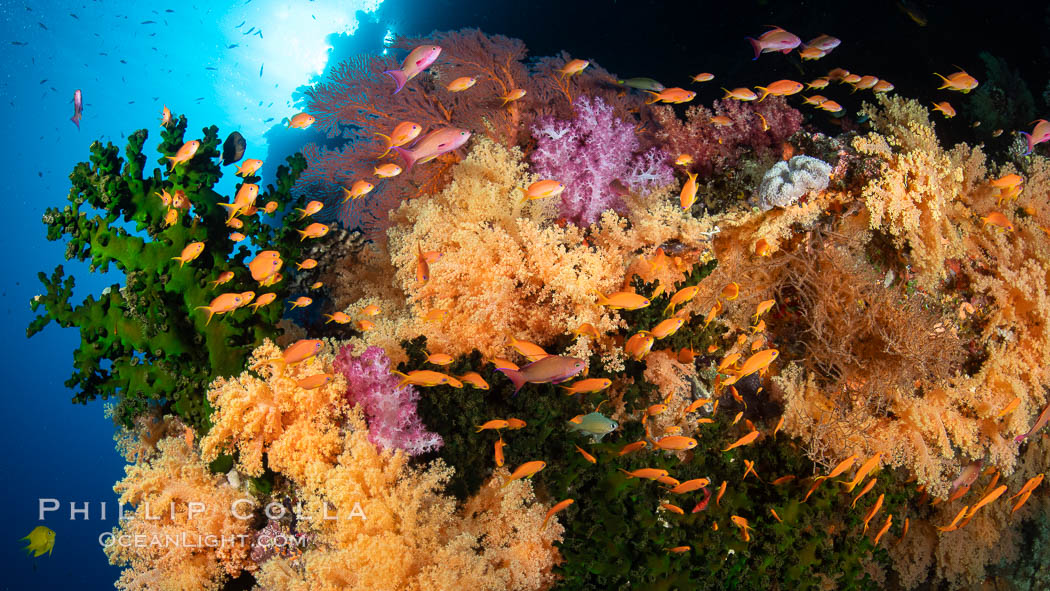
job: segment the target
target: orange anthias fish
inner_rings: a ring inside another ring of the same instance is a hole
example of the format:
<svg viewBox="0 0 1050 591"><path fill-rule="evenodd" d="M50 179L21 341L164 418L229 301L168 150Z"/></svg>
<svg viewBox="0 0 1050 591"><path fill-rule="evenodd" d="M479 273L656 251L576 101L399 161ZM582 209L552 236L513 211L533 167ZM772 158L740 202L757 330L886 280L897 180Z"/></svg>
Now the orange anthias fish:
<svg viewBox="0 0 1050 591"><path fill-rule="evenodd" d="M600 337L598 330L590 323L582 323L577 329L573 330L571 334L578 336L584 335L596 339Z"/></svg>
<svg viewBox="0 0 1050 591"><path fill-rule="evenodd" d="M637 441L626 445L616 454L619 456L623 456L635 451L645 448L648 445L646 441Z"/></svg>
<svg viewBox="0 0 1050 591"><path fill-rule="evenodd" d="M698 187L696 181L697 177L697 173L687 173L689 179L684 183L680 193L680 203L683 210L690 210L697 198Z"/></svg>
<svg viewBox="0 0 1050 591"><path fill-rule="evenodd" d="M945 117L950 118L954 117L956 115L956 111L948 101L942 101L938 103L933 103L934 107L933 110L941 112Z"/></svg>
<svg viewBox="0 0 1050 591"><path fill-rule="evenodd" d="M237 309L242 303L243 299L241 293L225 293L214 298L208 306L199 306L194 309L203 309L208 311L207 325L215 314L224 314Z"/></svg>
<svg viewBox="0 0 1050 591"><path fill-rule="evenodd" d="M730 90L725 88L721 88L726 93L723 97L723 99L732 99L742 101L750 101L755 100L759 97L755 92L748 88L744 87L741 87Z"/></svg>
<svg viewBox="0 0 1050 591"><path fill-rule="evenodd" d="M753 60L757 60L762 53L777 52L788 54L802 43L800 38L777 26L771 26L771 29L766 32L757 39L746 37L754 49L755 54Z"/></svg>
<svg viewBox="0 0 1050 591"><path fill-rule="evenodd" d="M267 250L257 254L249 264L249 269L254 280L264 284L269 279L275 276L282 266L283 262L278 252L273 250Z"/></svg>
<svg viewBox="0 0 1050 591"><path fill-rule="evenodd" d="M827 100L819 105L818 108L827 111L831 113L836 113L840 112L844 109L840 104L836 102L831 100Z"/></svg>
<svg viewBox="0 0 1050 591"><path fill-rule="evenodd" d="M681 451L695 448L698 444L695 439L688 437L676 435L669 435L653 442L655 448L670 451Z"/></svg>
<svg viewBox="0 0 1050 591"><path fill-rule="evenodd" d="M881 460L882 453L880 451L860 466L852 481L842 483L846 485L846 492L852 492L856 485L865 479L869 473L876 468Z"/></svg>
<svg viewBox="0 0 1050 591"><path fill-rule="evenodd" d="M816 60L826 56L828 52L816 47L805 47L799 51L799 55L802 60Z"/></svg>
<svg viewBox="0 0 1050 591"><path fill-rule="evenodd" d="M339 324L349 324L352 320L350 316L343 312L337 311L330 315L326 314L323 316L327 318L325 324L332 322Z"/></svg>
<svg viewBox="0 0 1050 591"><path fill-rule="evenodd" d="M1001 485L986 495L972 507L966 517L971 519L978 509L992 502L1008 490L1006 485Z"/></svg>
<svg viewBox="0 0 1050 591"><path fill-rule="evenodd" d="M288 120L287 128L292 129L305 129L311 126L316 120L314 117L306 113L300 113L295 115Z"/></svg>
<svg viewBox="0 0 1050 591"><path fill-rule="evenodd" d="M247 159L239 164L235 175L246 177L254 175L261 167L264 161L257 159Z"/></svg>
<svg viewBox="0 0 1050 591"><path fill-rule="evenodd" d="M443 49L439 46L433 45L422 45L413 49L405 59L400 69L384 71L383 73L389 75L395 82L396 88L393 94L396 94L402 90L407 82L429 67L438 57Z"/></svg>
<svg viewBox="0 0 1050 591"><path fill-rule="evenodd" d="M763 92L758 102L760 102L770 95L779 96L789 96L802 91L805 86L797 81L789 80L779 80L765 87L759 86L755 88Z"/></svg>
<svg viewBox="0 0 1050 591"><path fill-rule="evenodd" d="M309 201L304 209L296 208L295 211L300 212L300 220L313 215L321 211L324 206L323 202L315 200Z"/></svg>
<svg viewBox="0 0 1050 591"><path fill-rule="evenodd" d="M885 93L894 90L895 86L891 83L884 79L879 79L872 88L873 93Z"/></svg>
<svg viewBox="0 0 1050 591"><path fill-rule="evenodd" d="M953 531L957 529L956 527L960 520L962 520L969 508L969 506L964 506L950 523L946 526L938 526L937 529L944 532Z"/></svg>
<svg viewBox="0 0 1050 591"><path fill-rule="evenodd" d="M694 161L693 157L688 154L680 154L676 159L674 163L677 166L690 166Z"/></svg>
<svg viewBox="0 0 1050 591"><path fill-rule="evenodd" d="M681 508L675 505L668 503L662 503L660 506L666 510L676 513L680 515L684 515L685 511Z"/></svg>
<svg viewBox="0 0 1050 591"><path fill-rule="evenodd" d="M1008 174L1000 178L990 181L990 186L1003 190L1008 189L1021 185L1024 181L1023 177L1017 174Z"/></svg>
<svg viewBox="0 0 1050 591"><path fill-rule="evenodd" d="M995 418L999 418L1008 414L1014 410L1018 407L1021 401L1019 397L1015 397L997 414Z"/></svg>
<svg viewBox="0 0 1050 591"><path fill-rule="evenodd" d="M170 110L164 105L162 110L162 114L161 125L164 127L168 127L172 122L172 115Z"/></svg>
<svg viewBox="0 0 1050 591"><path fill-rule="evenodd" d="M503 101L501 106L505 106L509 103L519 100L524 97L528 92L524 89L516 89L510 90L507 94L498 96Z"/></svg>
<svg viewBox="0 0 1050 591"><path fill-rule="evenodd" d="M683 287L674 294L673 294L667 307L665 308L664 313L673 312L676 306L691 301L695 296L699 290L699 285Z"/></svg>
<svg viewBox="0 0 1050 591"><path fill-rule="evenodd" d="M589 60L573 59L565 64L562 68L556 71L564 78L573 76L580 73L589 66Z"/></svg>
<svg viewBox="0 0 1050 591"><path fill-rule="evenodd" d="M657 324L651 331L652 336L656 339L662 339L672 335L680 329L685 324L685 319L680 317L673 317L664 320Z"/></svg>
<svg viewBox="0 0 1050 591"><path fill-rule="evenodd" d="M451 92L461 92L470 88L476 84L478 78L469 76L464 76L455 79L446 86L446 89Z"/></svg>
<svg viewBox="0 0 1050 591"><path fill-rule="evenodd" d="M391 132L389 136L375 132L375 135L381 137L387 142L383 153L378 156L381 158L389 152L391 148L396 146L400 147L410 142L418 136L422 130L422 126L416 123L409 121L405 121L398 124Z"/></svg>
<svg viewBox="0 0 1050 591"><path fill-rule="evenodd" d="M497 467L502 467L504 464L504 458L503 449L505 445L501 437L494 443L494 457Z"/></svg>
<svg viewBox="0 0 1050 591"><path fill-rule="evenodd" d="M307 390L312 390L327 384L335 378L334 374L326 373L322 373L320 374L315 374L299 380L296 385L300 388Z"/></svg>
<svg viewBox="0 0 1050 591"><path fill-rule="evenodd" d="M948 89L961 92L965 94L969 92L978 86L978 81L974 78L964 71L959 71L946 77L936 72L934 74L943 80L944 84L937 89Z"/></svg>
<svg viewBox="0 0 1050 591"><path fill-rule="evenodd" d="M814 89L821 89L825 88L829 85L830 81L828 78L821 77L814 80L807 84L807 88Z"/></svg>
<svg viewBox="0 0 1050 591"><path fill-rule="evenodd" d="M494 419L486 422L481 425L477 426L477 434L484 430L492 429L497 430L507 428L509 424L507 420L498 419Z"/></svg>
<svg viewBox="0 0 1050 591"><path fill-rule="evenodd" d="M576 446L576 450L589 462L596 465L596 458L578 446Z"/></svg>
<svg viewBox="0 0 1050 591"><path fill-rule="evenodd" d="M451 355L443 353L434 353L428 355L426 362L441 366L448 365L454 362L454 359Z"/></svg>
<svg viewBox="0 0 1050 591"><path fill-rule="evenodd" d="M169 173L174 170L175 166L180 163L188 162L196 153L200 146L200 141L196 140L193 140L186 142L180 147L175 156L165 157L170 160L170 166Z"/></svg>
<svg viewBox="0 0 1050 591"><path fill-rule="evenodd" d="M520 203L532 200L558 196L564 191L565 185L559 181L553 180L542 180L532 183L527 189L519 187L519 190L523 193L523 197Z"/></svg>
<svg viewBox="0 0 1050 591"><path fill-rule="evenodd" d="M474 388L482 390L488 390L489 386L482 376L476 372L471 371L461 375L457 376L457 378L466 384L470 385Z"/></svg>
<svg viewBox="0 0 1050 591"><path fill-rule="evenodd" d="M855 454L840 462L827 476L819 476L817 480L835 478L843 473L851 467L859 457Z"/></svg>
<svg viewBox="0 0 1050 591"><path fill-rule="evenodd" d="M391 178L397 176L402 172L402 168L398 165L394 163L388 163L375 167L373 173L380 178Z"/></svg>
<svg viewBox="0 0 1050 591"><path fill-rule="evenodd" d="M745 435L730 445L726 448L722 450L723 452L731 450L737 447L743 446L752 443L757 439L760 434L760 431L755 430Z"/></svg>
<svg viewBox="0 0 1050 591"><path fill-rule="evenodd" d="M615 309L635 310L647 307L651 303L649 299L634 292L616 292L606 296L596 290L590 291L598 296L597 303L600 305Z"/></svg>
<svg viewBox="0 0 1050 591"><path fill-rule="evenodd" d="M301 296L295 300L288 302L292 304L292 308L293 310L300 307L306 307L312 304L313 300L306 296Z"/></svg>
<svg viewBox="0 0 1050 591"><path fill-rule="evenodd" d="M307 238L319 238L325 236L330 229L327 225L315 222L306 227L304 230L296 230L301 236L301 241L303 241Z"/></svg>
<svg viewBox="0 0 1050 591"><path fill-rule="evenodd" d="M872 88L878 83L879 79L878 77L871 75L865 75L860 78L854 85L854 91L859 90L864 90Z"/></svg>
<svg viewBox="0 0 1050 591"><path fill-rule="evenodd" d="M749 533L750 529L747 519L736 515L732 515L731 520L736 526L740 528L745 542L750 541L750 537Z"/></svg>
<svg viewBox="0 0 1050 591"><path fill-rule="evenodd" d="M606 389L611 386L612 381L607 378L591 378L577 381L567 386L563 385L558 387L565 389L567 395L590 393L595 393Z"/></svg>
<svg viewBox="0 0 1050 591"><path fill-rule="evenodd" d="M375 186L371 183L362 179L359 179L353 183L350 189L343 188L343 203L352 199L358 199L371 192Z"/></svg>
<svg viewBox="0 0 1050 591"><path fill-rule="evenodd" d="M662 102L674 104L682 104L690 101L697 96L695 92L686 90L678 87L672 87L659 92L644 91L653 96L646 100L646 104L651 104L657 102Z"/></svg>
<svg viewBox="0 0 1050 591"><path fill-rule="evenodd" d="M779 351L774 349L767 349L754 354L748 358L744 363L724 385L730 385L734 384L739 380L751 374L764 369L770 365L779 356Z"/></svg>
<svg viewBox="0 0 1050 591"><path fill-rule="evenodd" d="M421 248L421 244L417 243L417 253L416 276L416 280L421 286L429 280L430 274L429 266Z"/></svg>
<svg viewBox="0 0 1050 591"><path fill-rule="evenodd" d="M1015 229L1013 225L1005 215L1000 212L994 211L989 213L985 216L980 218L985 226L992 225L1003 229L1006 231L1011 232Z"/></svg>
<svg viewBox="0 0 1050 591"><path fill-rule="evenodd" d="M186 263L195 260L204 250L204 242L192 242L184 247L178 257L172 257L172 259L180 262L180 269Z"/></svg>
<svg viewBox="0 0 1050 591"><path fill-rule="evenodd" d="M545 528L546 524L553 515L563 510L575 502L571 498L562 501L553 506L547 513L541 525L541 529Z"/></svg>
<svg viewBox="0 0 1050 591"><path fill-rule="evenodd" d="M210 282L212 288L217 287L228 282L234 278L234 273L231 271L223 271L217 279Z"/></svg>
<svg viewBox="0 0 1050 591"><path fill-rule="evenodd" d="M505 487L515 480L526 478L530 478L535 474L544 469L547 464L543 461L529 461L516 468L501 488Z"/></svg>
<svg viewBox="0 0 1050 591"><path fill-rule="evenodd" d="M250 305L256 311L263 306L267 305L275 301L276 297L276 293L264 293Z"/></svg>
<svg viewBox="0 0 1050 591"><path fill-rule="evenodd" d="M877 546L881 538L889 529L892 524L892 514L888 514L886 521L873 540L873 545Z"/></svg>
<svg viewBox="0 0 1050 591"><path fill-rule="evenodd" d="M675 494L683 494L702 489L708 486L710 483L709 479L703 478L694 479L683 482L669 489L668 492Z"/></svg>
<svg viewBox="0 0 1050 591"><path fill-rule="evenodd" d="M714 75L712 73L705 72L694 75L691 79L694 82L700 83L712 80L714 79Z"/></svg>
<svg viewBox="0 0 1050 591"><path fill-rule="evenodd" d="M624 345L624 352L629 356L638 361L646 357L651 350L655 340L653 334L647 331L641 331L628 338Z"/></svg>
<svg viewBox="0 0 1050 591"><path fill-rule="evenodd" d="M630 471L619 469L622 472L627 475L628 479L633 478L640 478L654 480L659 478L669 476L666 470L650 468L643 468L634 471Z"/></svg>
<svg viewBox="0 0 1050 591"><path fill-rule="evenodd" d="M424 387L432 387L437 385L450 383L450 376L439 372L428 370L414 370L406 374L401 372L395 371L393 373L402 377L401 381L397 387L407 384Z"/></svg>

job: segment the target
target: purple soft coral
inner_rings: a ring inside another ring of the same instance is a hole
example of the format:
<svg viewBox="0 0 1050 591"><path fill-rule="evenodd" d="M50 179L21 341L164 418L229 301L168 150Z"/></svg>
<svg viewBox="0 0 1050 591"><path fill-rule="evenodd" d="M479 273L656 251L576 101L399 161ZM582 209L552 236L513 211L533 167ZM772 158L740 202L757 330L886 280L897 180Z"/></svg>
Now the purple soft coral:
<svg viewBox="0 0 1050 591"><path fill-rule="evenodd" d="M531 156L534 172L544 177L561 181L567 187L561 196L561 213L567 219L581 225L587 225L597 221L603 211L612 209L623 212L625 208L622 199L609 185L617 179L633 191L674 183L673 171L667 163L668 155L656 147L640 154L640 145L632 125L615 117L612 108L600 99L581 96L574 103L575 119L567 121L547 117L539 119L531 130L538 143Z"/></svg>
<svg viewBox="0 0 1050 591"><path fill-rule="evenodd" d="M398 386L400 379L391 373L390 360L381 347L368 347L360 357L353 356L351 344L342 348L332 365L347 378L347 399L352 404L360 404L364 412L370 433L370 441L381 449L402 449L412 456L438 449L444 444L440 435L427 431L417 413L418 392L411 386Z"/></svg>

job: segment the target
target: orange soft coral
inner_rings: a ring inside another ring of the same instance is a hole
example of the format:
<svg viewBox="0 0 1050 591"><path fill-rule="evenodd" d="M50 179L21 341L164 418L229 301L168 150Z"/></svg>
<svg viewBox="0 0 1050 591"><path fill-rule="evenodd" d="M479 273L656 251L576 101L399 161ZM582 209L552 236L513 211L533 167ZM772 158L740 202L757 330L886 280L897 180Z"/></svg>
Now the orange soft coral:
<svg viewBox="0 0 1050 591"><path fill-rule="evenodd" d="M134 511L125 510L125 520L113 532L112 542L105 550L111 563L126 567L115 587L127 591L165 589L218 589L228 576L236 577L243 570L255 567L248 559L250 540L249 520L237 518L237 512L250 515L252 503L248 501L237 504L245 496L227 483L226 478L213 474L182 437L170 437L158 441L156 456L126 468L126 477L114 487L123 504L134 505Z"/></svg>
<svg viewBox="0 0 1050 591"><path fill-rule="evenodd" d="M343 376L338 374L327 384L309 391L297 386L297 382L307 376L322 373L332 373L330 357L316 357L279 371L272 365L262 365L257 370L258 377L249 371L234 379L218 378L211 386L207 398L216 411L210 416L214 426L201 442L202 456L210 462L220 454L238 452L238 470L253 477L263 474L263 455L267 454L269 467L295 479L302 479L306 473L330 464L338 453L340 440L338 430L331 418L340 412L346 385ZM269 340L254 351L249 366L281 356L281 350Z"/></svg>
<svg viewBox="0 0 1050 591"><path fill-rule="evenodd" d="M299 496L303 503L302 522L313 528L314 546L302 555L303 572L297 571L281 560L266 562L257 578L264 589L344 591L385 589L411 591L462 588L485 590L532 590L547 588L553 581L551 570L559 556L553 545L562 529L554 523L540 530L544 508L533 502L530 483L517 482L504 489L499 488L507 473L504 469L458 514L455 500L441 492L452 471L439 461L424 468L410 467L404 452L381 452L368 441L368 433L358 409L350 412L346 422L349 431L337 464L326 471L309 476L300 483Z"/></svg>

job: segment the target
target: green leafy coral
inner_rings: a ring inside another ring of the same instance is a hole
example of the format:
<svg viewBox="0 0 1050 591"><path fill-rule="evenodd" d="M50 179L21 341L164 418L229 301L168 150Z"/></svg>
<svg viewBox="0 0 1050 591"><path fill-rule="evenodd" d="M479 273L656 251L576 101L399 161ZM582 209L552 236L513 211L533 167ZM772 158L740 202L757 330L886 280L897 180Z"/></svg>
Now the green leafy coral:
<svg viewBox="0 0 1050 591"><path fill-rule="evenodd" d="M169 406L196 429L206 427L209 409L203 392L214 376L239 374L251 349L278 333L287 280L261 290L252 279L246 264L258 250L277 250L285 261L296 260L302 247L295 230L280 216L300 205L290 189L307 164L300 154L290 157L277 171L276 184L259 193L257 203L277 202L275 217L242 215L243 227L238 230L249 238L239 243L230 240L226 210L219 205L233 200L212 190L220 178L218 127L205 128L196 156L167 175L159 169L144 177L146 129L130 134L123 159L113 144L92 143L90 161L77 164L70 177L69 205L48 209L43 217L49 241L66 240L66 258L88 262L90 272L107 272L111 265L124 274L124 285L114 285L75 304L71 302L75 281L59 264L51 275L38 274L47 291L31 301L32 310L45 309L27 328L27 337L36 334L50 322L79 329L81 341L74 354L74 373L65 385L75 389L74 402L84 403L95 398L119 398L114 419L127 426L151 405ZM258 309L243 308L207 321L207 311L196 310L223 292L243 292L255 290L275 292L276 302ZM174 155L185 141L186 121L184 116L163 131L158 163L169 169L167 156ZM166 222L169 209L158 195L165 190L172 195L181 189L192 205L173 225ZM187 244L200 241L205 245L200 257L184 266L175 260ZM209 285L227 270L235 272L234 278L220 287ZM258 182L259 177L247 177L244 182Z"/></svg>

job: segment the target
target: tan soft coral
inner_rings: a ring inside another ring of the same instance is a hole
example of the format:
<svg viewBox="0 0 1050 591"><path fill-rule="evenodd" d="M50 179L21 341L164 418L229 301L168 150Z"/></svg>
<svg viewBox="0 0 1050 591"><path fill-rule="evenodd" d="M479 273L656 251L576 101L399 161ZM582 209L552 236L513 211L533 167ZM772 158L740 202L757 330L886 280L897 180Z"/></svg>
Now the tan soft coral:
<svg viewBox="0 0 1050 591"><path fill-rule="evenodd" d="M698 221L674 210L668 195L631 197L632 210L626 219L608 211L597 226L588 229L553 223L555 199L520 204L520 188L537 179L526 172L520 151L477 138L468 156L453 168L451 181L440 194L408 201L392 214L388 242L370 255L370 262L388 271L382 287L363 291L354 277L360 266L343 271L335 294L340 306L349 306L363 296L382 301L383 315L374 319L377 327L362 337L366 344L383 346L397 362L399 341L424 333L432 350L457 355L477 349L487 356L510 356L509 336L544 344L588 321L605 332L619 325L618 315L595 305L593 290L616 291L628 283L625 271L641 254L650 255L662 241L677 239L694 247ZM442 252L442 258L430 265L430 280L423 286L416 280L418 250ZM424 316L435 309L447 312L441 321L424 321ZM700 251L695 248L680 262L687 267ZM683 277L681 270L674 270L667 280Z"/></svg>
<svg viewBox="0 0 1050 591"><path fill-rule="evenodd" d="M238 452L237 469L246 475L259 476L263 474L263 455L267 454L269 467L295 479L303 478L305 472L313 472L332 464L339 451L340 437L337 426L331 419L341 411L346 386L345 379L339 373L326 385L309 390L297 386L298 381L310 375L332 372L330 357L319 356L284 368L263 362L281 357L282 350L271 342L267 341L254 351L248 367L257 366L256 372L246 371L236 378L217 378L208 391L208 401L215 409L211 417L213 427L201 442L202 456L209 461L224 453Z"/></svg>
<svg viewBox="0 0 1050 591"><path fill-rule="evenodd" d="M218 589L226 578L238 576L242 570L255 568L248 558L251 540L248 520L240 519L237 514L250 514L253 504L249 501L238 502L245 496L228 484L224 476L211 474L207 466L182 437L169 437L158 441L156 455L126 468L126 476L114 487L121 503L134 506L133 510L124 509L125 520L113 532L113 543L104 549L111 563L126 567L116 585L118 589L130 591L201 589Z"/></svg>
<svg viewBox="0 0 1050 591"><path fill-rule="evenodd" d="M337 465L300 483L300 498L303 502L302 522L312 528L313 547L303 554L301 574L282 560L265 563L258 577L261 589L328 591L378 590L421 591L462 589L493 590L531 590L548 588L553 581L552 568L559 559L553 544L563 531L556 523L540 530L544 508L533 501L530 483L516 482L505 488L499 488L508 472L503 470L457 513L455 499L441 493L452 472L440 461L421 468L411 467L404 452L380 452L371 444L361 414L355 410L347 417L347 435Z"/></svg>

